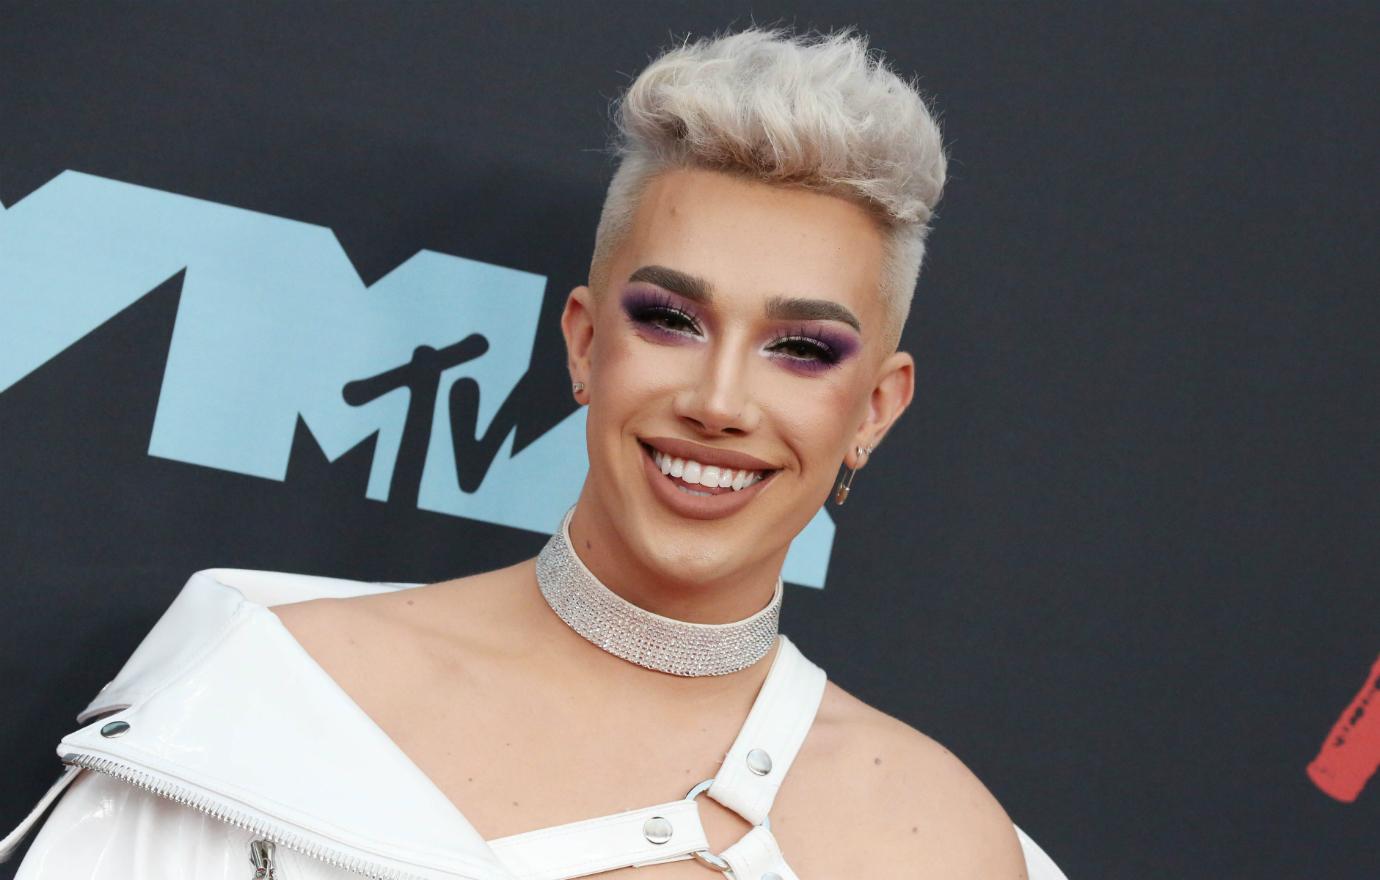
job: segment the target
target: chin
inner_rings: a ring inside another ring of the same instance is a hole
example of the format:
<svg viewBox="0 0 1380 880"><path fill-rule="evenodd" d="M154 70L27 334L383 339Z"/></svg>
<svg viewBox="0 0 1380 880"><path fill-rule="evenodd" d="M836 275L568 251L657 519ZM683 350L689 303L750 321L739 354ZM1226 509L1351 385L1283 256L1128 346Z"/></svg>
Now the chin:
<svg viewBox="0 0 1380 880"><path fill-rule="evenodd" d="M641 557L646 567L659 573L668 581L680 581L691 584L713 581L742 568L746 561L722 546L722 540L706 541L702 524L682 520L671 524L672 532L665 528L662 517L636 517L630 532L624 533L631 550Z"/></svg>

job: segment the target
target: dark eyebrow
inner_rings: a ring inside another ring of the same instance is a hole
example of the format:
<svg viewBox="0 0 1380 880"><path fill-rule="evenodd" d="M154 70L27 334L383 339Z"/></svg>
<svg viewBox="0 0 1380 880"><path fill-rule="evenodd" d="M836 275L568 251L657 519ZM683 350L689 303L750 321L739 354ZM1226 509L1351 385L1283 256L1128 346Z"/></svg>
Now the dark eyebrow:
<svg viewBox="0 0 1380 880"><path fill-rule="evenodd" d="M862 333L861 324L849 309L834 301L783 296L771 296L766 302L766 317L774 319L817 320L834 320L850 325L857 333ZM640 281L654 284L707 306L711 305L713 300L712 285L700 277L666 267L654 265L640 267L629 276L629 281Z"/></svg>
<svg viewBox="0 0 1380 880"><path fill-rule="evenodd" d="M640 267L629 276L629 281L641 281L651 283L686 297L707 306L712 303L712 286L705 280L693 275L665 267L654 265Z"/></svg>
<svg viewBox="0 0 1380 880"><path fill-rule="evenodd" d="M848 324L861 334L862 330L859 320L845 307L835 301L774 296L767 300L766 311L767 317L775 319L819 320L834 320Z"/></svg>

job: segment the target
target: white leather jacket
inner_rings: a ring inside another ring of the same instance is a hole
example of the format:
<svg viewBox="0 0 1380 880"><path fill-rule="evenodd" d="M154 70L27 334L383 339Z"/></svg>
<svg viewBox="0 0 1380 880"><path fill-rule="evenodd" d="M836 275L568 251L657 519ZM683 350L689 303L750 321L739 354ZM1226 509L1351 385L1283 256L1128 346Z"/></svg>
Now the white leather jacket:
<svg viewBox="0 0 1380 880"><path fill-rule="evenodd" d="M184 880L348 880L362 876L391 880L563 880L622 867L696 858L739 880L796 880L770 831L769 806L814 717L825 676L785 639L750 714L718 774L682 799L487 842L437 787L300 646L267 606L315 598L357 596L413 586L232 569L210 569L193 577L114 678L76 718L82 726L63 737L57 747L64 773L17 828L0 841L0 862L8 858L52 806L16 875L16 880L122 880L163 877ZM718 854L708 850L695 798L701 792L738 812L755 825L739 842ZM1019 828L1031 880L1065 880L1062 873Z"/></svg>

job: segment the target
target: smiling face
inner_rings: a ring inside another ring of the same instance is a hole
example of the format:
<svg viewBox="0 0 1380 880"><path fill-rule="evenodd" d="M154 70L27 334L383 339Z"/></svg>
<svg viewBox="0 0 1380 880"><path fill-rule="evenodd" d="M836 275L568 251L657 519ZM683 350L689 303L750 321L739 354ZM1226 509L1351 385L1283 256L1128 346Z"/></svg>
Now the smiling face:
<svg viewBox="0 0 1380 880"><path fill-rule="evenodd" d="M678 169L655 177L644 190L631 229L609 257L607 290L572 290L563 319L573 377L588 384L578 397L589 402L587 433L590 468L579 503L646 572L693 585L747 578L773 585L790 543L830 496L841 463L856 465L855 444L875 444L911 399L914 363L907 353L883 351L885 309L880 294L884 233L865 209L840 197L757 182L722 172ZM730 472L664 474L652 447L679 459L735 465ZM739 475L746 465L766 478L736 490L757 475Z"/></svg>

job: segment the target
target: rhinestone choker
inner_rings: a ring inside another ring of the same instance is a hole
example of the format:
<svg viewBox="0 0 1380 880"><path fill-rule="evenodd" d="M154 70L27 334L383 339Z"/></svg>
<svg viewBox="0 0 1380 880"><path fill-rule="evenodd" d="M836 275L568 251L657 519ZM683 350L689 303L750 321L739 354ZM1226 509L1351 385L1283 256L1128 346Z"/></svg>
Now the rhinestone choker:
<svg viewBox="0 0 1380 880"><path fill-rule="evenodd" d="M724 675L743 669L762 659L776 641L784 586L779 576L772 599L766 607L746 619L721 625L687 622L665 617L637 606L613 592L590 571L576 553L569 538L569 524L574 511L574 505L565 514L560 525L538 555L536 570L540 591L554 612L578 634L606 651L641 666L680 676Z"/></svg>

